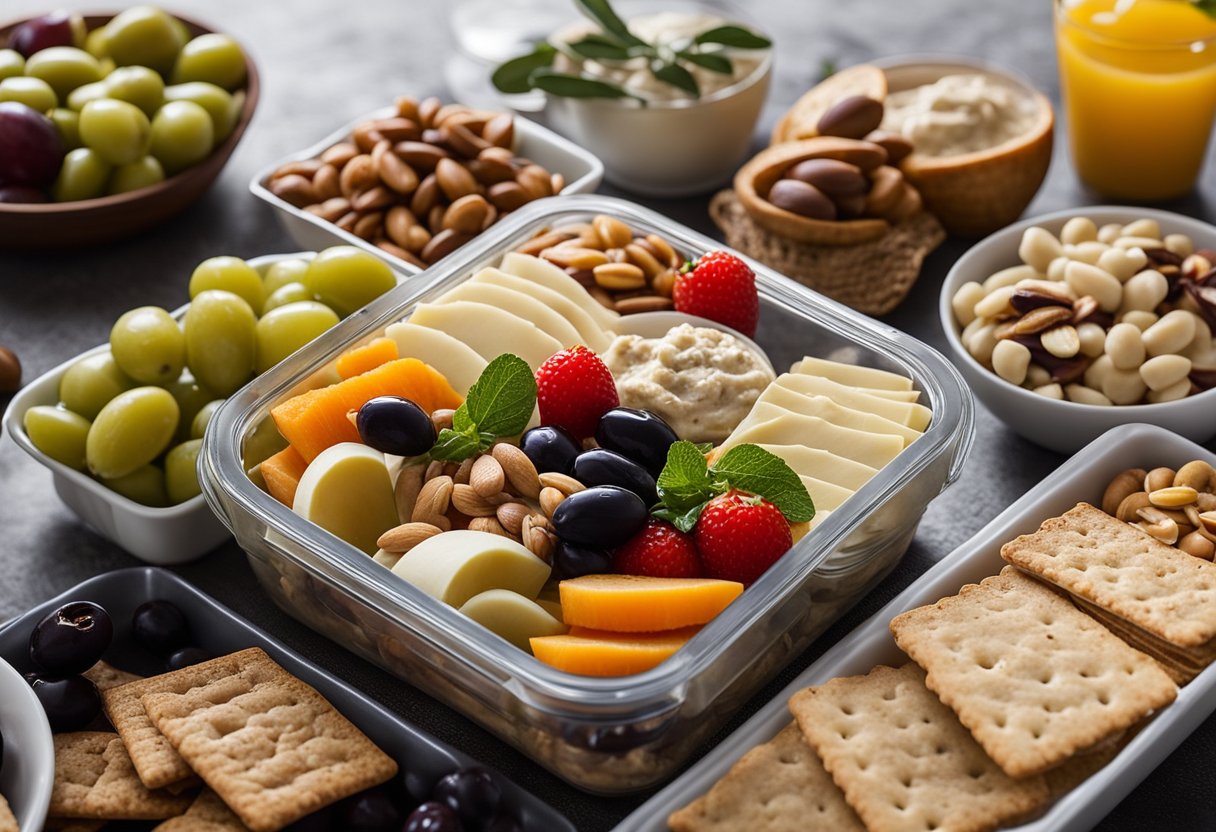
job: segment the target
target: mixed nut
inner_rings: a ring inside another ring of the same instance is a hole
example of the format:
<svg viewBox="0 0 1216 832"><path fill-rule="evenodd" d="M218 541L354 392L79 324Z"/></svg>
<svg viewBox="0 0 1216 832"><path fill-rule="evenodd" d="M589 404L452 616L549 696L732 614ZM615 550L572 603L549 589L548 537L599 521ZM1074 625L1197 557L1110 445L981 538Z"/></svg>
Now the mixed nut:
<svg viewBox="0 0 1216 832"><path fill-rule="evenodd" d="M287 163L272 173L267 188L278 197L372 243L392 255L422 268L436 262L508 213L531 201L559 193L566 186L563 177L514 154L514 119L509 113L493 113L429 98L420 102L410 97L397 98L395 116L364 121L353 130L349 139L330 147L317 158Z"/></svg>
<svg viewBox="0 0 1216 832"><path fill-rule="evenodd" d="M951 302L962 342L974 358L1007 381L1049 398L1105 406L1174 401L1216 386L1216 353L1211 334L1216 322L1216 250L1195 250L1190 238L1182 234L1163 235L1156 220L1142 219L1126 225L1110 224L1099 228L1086 217L1073 217L1063 226L1059 238L1040 226L1026 230L1018 250L1023 263L997 272L981 283L971 281L958 288Z"/></svg>
<svg viewBox="0 0 1216 832"><path fill-rule="evenodd" d="M1211 561L1216 555L1216 472L1210 464L1202 460L1194 460L1178 468L1160 467L1147 471L1143 469L1128 469L1117 475L1106 488L1102 500L1102 509L1108 514L1136 526L1160 541L1190 555Z"/></svg>

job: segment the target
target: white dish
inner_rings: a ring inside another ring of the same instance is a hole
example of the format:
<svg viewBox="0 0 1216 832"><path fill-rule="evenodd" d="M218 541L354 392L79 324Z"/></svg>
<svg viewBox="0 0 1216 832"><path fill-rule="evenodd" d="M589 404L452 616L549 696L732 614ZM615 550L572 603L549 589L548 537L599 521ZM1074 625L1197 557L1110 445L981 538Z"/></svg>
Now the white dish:
<svg viewBox="0 0 1216 832"><path fill-rule="evenodd" d="M823 655L755 715L685 773L637 809L614 832L666 831L666 817L708 790L744 752L770 739L791 720L786 701L798 690L842 676L865 674L877 664L899 665L908 661L889 634L889 621L898 614L957 593L961 587L997 573L1005 565L999 554L1002 543L1035 530L1044 519L1063 513L1080 501L1099 502L1108 480L1130 466L1178 465L1196 458L1216 464L1216 454L1158 427L1133 423L1115 428L1082 450ZM1006 832L1080 832L1091 828L1216 709L1216 666L1209 666L1120 751L1117 758L1049 807L1043 815Z"/></svg>
<svg viewBox="0 0 1216 832"><path fill-rule="evenodd" d="M17 820L19 829L34 832L41 829L47 814L54 778L54 751L51 730L41 703L19 672L0 658L0 730L4 743L3 765L0 769L0 793L5 796Z"/></svg>
<svg viewBox="0 0 1216 832"><path fill-rule="evenodd" d="M1075 216L1087 216L1100 226L1107 223L1127 223L1142 217L1159 221L1163 233L1184 233L1191 237L1197 248L1216 248L1216 226L1171 212L1139 207L1100 206L1060 211L1014 223L977 243L956 262L942 284L938 313L955 363L977 397L989 410L1016 432L1038 444L1061 453L1072 453L1114 426L1140 422L1156 424L1202 444L1216 434L1216 389L1166 403L1106 407L1050 399L1009 383L976 361L961 342L950 301L959 287L970 280L980 282L999 270L1021 263L1017 251L1024 230L1039 225L1058 235L1065 222Z"/></svg>
<svg viewBox="0 0 1216 832"><path fill-rule="evenodd" d="M309 147L264 167L255 176L249 185L250 193L279 209L279 217L285 229L295 242L304 249L317 250L339 244L349 244L373 253L406 274L414 274L422 271L417 266L393 256L369 242L291 204L272 193L266 186L275 170L290 162L315 158L334 144L347 140L354 128L365 121L396 115L395 107L387 107L365 115L345 125ZM567 184L561 191L561 195L594 192L603 178L604 166L593 154L543 126L517 115L515 119L516 154L537 163L553 173L561 173Z"/></svg>
<svg viewBox="0 0 1216 832"><path fill-rule="evenodd" d="M209 509L203 496L199 495L175 506L159 508L139 504L111 490L87 474L49 458L33 445L23 427L24 414L33 406L58 404L60 381L67 369L84 357L109 351L109 344L103 344L68 360L23 387L14 397L4 415L4 428L20 448L51 471L55 490L63 501L89 526L139 559L155 565L176 565L194 560L217 546L230 536L228 531ZM312 251L290 254L270 255L249 259L249 264L262 273L277 261L296 258L312 259ZM180 321L188 308L188 303L171 313Z"/></svg>
<svg viewBox="0 0 1216 832"><path fill-rule="evenodd" d="M726 325L706 318L670 310L645 312L621 316L616 327L617 334L639 335L645 338L662 338L674 327L687 323L693 326L720 330L734 336L759 357L765 366L776 375L771 360L764 350L749 337Z"/></svg>

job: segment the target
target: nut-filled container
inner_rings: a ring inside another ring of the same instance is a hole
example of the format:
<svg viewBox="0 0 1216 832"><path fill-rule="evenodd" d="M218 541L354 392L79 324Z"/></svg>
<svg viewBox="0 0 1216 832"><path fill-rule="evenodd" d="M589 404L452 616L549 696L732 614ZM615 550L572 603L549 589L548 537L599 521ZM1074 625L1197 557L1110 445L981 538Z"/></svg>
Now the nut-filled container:
<svg viewBox="0 0 1216 832"><path fill-rule="evenodd" d="M927 431L805 537L743 595L666 662L644 673L615 679L578 676L550 668L384 569L357 549L298 517L263 491L249 475L243 453L255 431L267 429L269 410L284 398L330 380L333 360L345 349L368 340L411 313L417 303L434 299L543 230L610 214L642 234L657 233L691 258L720 247L715 241L625 201L594 195L541 200L524 208L415 279L379 299L237 393L209 427L199 464L206 498L236 536L266 591L286 612L470 717L577 787L607 794L643 789L667 778L768 680L889 571L904 554L928 502L957 477L973 435L973 402L960 376L942 356L914 339L828 300L753 262L762 307L757 341L780 371L807 354L896 371L909 375L934 415Z"/></svg>

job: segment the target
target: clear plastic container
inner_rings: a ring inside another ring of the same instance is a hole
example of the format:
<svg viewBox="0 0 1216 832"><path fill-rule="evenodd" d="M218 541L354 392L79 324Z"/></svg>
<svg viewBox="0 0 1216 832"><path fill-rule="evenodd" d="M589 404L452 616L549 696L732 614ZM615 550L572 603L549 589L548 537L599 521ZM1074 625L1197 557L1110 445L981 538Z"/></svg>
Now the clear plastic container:
<svg viewBox="0 0 1216 832"><path fill-rule="evenodd" d="M236 394L209 427L200 463L205 495L248 553L254 571L277 604L294 617L470 717L574 785L601 794L623 793L652 786L671 774L757 690L894 567L905 552L928 502L957 477L973 435L973 401L960 376L940 354L910 337L826 299L754 262L762 308L758 341L780 369L808 354L907 373L934 414L929 428L668 661L645 673L615 679L577 676L550 668L385 570L360 551L297 516L260 489L247 473L242 453L269 424L269 409L291 394L330 381L333 359L353 344L367 341L410 313L416 303L434 299L546 227L586 221L599 212L615 216L642 233L659 233L690 257L721 246L713 240L630 203L597 195L545 199L522 209L436 266L362 310Z"/></svg>

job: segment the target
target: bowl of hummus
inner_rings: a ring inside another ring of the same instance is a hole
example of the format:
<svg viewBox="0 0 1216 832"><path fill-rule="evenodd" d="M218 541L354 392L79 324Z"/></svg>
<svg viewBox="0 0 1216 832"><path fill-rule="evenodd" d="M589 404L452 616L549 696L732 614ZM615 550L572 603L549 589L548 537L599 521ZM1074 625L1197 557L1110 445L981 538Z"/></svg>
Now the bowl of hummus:
<svg viewBox="0 0 1216 832"><path fill-rule="evenodd" d="M910 56L875 62L885 73L887 84L882 129L902 135L912 143L915 151L900 164L905 177L918 189L926 205L950 233L961 236L980 236L1004 227L1018 218L1037 193L1051 160L1054 118L1051 102L1017 73L978 60L956 57Z"/></svg>

